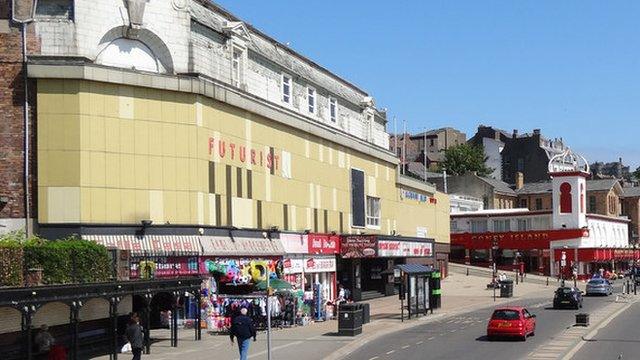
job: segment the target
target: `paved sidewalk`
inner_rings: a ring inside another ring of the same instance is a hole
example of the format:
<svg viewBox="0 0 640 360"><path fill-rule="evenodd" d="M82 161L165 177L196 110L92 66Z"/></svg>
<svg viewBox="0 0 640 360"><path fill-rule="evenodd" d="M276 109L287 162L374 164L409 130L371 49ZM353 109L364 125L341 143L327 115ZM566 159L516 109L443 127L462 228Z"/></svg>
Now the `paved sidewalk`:
<svg viewBox="0 0 640 360"><path fill-rule="evenodd" d="M490 276L486 277L454 273L442 282L442 308L434 311L434 313L404 322L400 322L400 303L397 296L393 296L370 301L372 322L363 327L363 334L356 337L337 337L337 321L318 322L306 326L272 331L272 357L279 360L298 359L303 356L305 360L326 359L338 359L380 336L393 332L473 310L519 299L541 297L550 297L555 288L555 283L547 287L541 284L525 283L515 286L514 298L506 299L497 298L494 304L491 290L486 290L486 285L490 280ZM169 346L169 330L152 330L152 339L159 340L152 344L151 354L142 357L162 360L173 359L186 355L192 360L207 359L238 359L237 347L231 345L228 336L213 335L203 332L202 342L194 342L194 330L181 330L177 349ZM266 333L259 333L257 342L251 344L250 359L266 359ZM98 359L108 359L107 355Z"/></svg>

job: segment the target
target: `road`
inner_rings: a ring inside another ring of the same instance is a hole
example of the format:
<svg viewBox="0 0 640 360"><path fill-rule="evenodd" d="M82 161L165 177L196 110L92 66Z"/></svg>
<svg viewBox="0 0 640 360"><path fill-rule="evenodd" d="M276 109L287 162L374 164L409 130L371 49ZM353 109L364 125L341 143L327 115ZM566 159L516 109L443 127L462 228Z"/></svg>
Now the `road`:
<svg viewBox="0 0 640 360"><path fill-rule="evenodd" d="M588 338L578 352L574 355L573 359L578 360L588 360L592 359L605 360L610 359L614 360L621 359L640 359L640 327L638 327L638 320L640 317L640 303L635 303L622 314L614 319L606 326L598 331L592 338Z"/></svg>
<svg viewBox="0 0 640 360"><path fill-rule="evenodd" d="M536 335L528 338L526 342L508 340L488 342L486 338L486 324L494 308L491 307L430 323L395 333L374 341L350 355L347 359L368 360L399 359L405 360L440 359L483 359L510 360L523 358L557 334L574 324L576 310L552 310L552 298L542 297L519 301L513 301L510 305L527 307L532 313L537 315ZM615 297L585 297L582 312L591 312L610 303ZM618 283L616 291L620 291ZM589 359L605 359L593 357ZM628 345L640 345L636 343Z"/></svg>

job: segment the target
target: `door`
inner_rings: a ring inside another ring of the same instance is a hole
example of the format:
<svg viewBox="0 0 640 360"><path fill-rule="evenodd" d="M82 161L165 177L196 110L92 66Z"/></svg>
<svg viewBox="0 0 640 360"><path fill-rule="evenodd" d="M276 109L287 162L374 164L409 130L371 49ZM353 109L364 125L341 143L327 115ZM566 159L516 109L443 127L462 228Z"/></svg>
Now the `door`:
<svg viewBox="0 0 640 360"><path fill-rule="evenodd" d="M533 319L530 314L525 308L523 311L523 317L525 321L525 334L527 334L533 331Z"/></svg>

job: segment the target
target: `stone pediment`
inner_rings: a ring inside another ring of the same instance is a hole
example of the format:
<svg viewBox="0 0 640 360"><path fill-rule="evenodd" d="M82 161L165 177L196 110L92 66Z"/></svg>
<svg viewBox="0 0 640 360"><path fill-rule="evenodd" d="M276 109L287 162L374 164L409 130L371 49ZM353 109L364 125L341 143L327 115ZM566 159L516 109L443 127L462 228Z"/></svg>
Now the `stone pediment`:
<svg viewBox="0 0 640 360"><path fill-rule="evenodd" d="M246 42L250 40L250 33L244 23L239 21L229 21L224 23L223 28L224 33L229 36L238 38Z"/></svg>

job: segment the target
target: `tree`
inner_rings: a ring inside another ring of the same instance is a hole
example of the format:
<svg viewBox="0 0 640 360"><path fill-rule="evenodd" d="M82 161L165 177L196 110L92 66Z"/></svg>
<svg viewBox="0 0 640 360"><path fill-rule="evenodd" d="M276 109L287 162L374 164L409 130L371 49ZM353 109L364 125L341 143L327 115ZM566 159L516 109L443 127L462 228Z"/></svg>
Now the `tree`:
<svg viewBox="0 0 640 360"><path fill-rule="evenodd" d="M640 166L638 167L637 167L635 171L632 174L632 175L636 180L640 180Z"/></svg>
<svg viewBox="0 0 640 360"><path fill-rule="evenodd" d="M455 175L463 175L468 172L475 172L480 176L486 176L492 173L494 170L486 166L485 162L487 158L484 155L483 147L469 144L461 144L445 150L444 159L440 166L441 171L446 170L448 174Z"/></svg>

